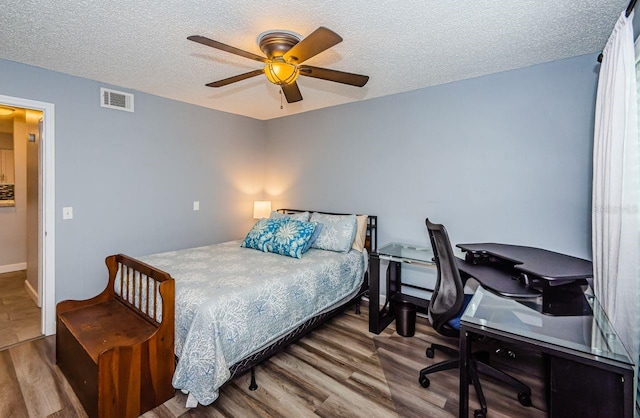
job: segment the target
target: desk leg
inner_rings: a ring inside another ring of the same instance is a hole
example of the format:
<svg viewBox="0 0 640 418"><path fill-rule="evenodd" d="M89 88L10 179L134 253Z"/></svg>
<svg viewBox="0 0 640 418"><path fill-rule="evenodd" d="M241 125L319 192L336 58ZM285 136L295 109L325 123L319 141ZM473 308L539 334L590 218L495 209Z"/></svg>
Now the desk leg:
<svg viewBox="0 0 640 418"><path fill-rule="evenodd" d="M380 276L380 259L375 255L370 256L369 274L370 279L369 288L369 331L378 334L381 332L380 327Z"/></svg>
<svg viewBox="0 0 640 418"><path fill-rule="evenodd" d="M390 277L389 284L390 288L387 291L387 297L389 298L401 291L402 286L401 273L401 263L393 261L389 261L388 269L389 273L389 279Z"/></svg>
<svg viewBox="0 0 640 418"><path fill-rule="evenodd" d="M471 350L469 336L467 331L461 328L459 340L459 371L460 375L459 400L459 418L468 418L469 383L469 379L468 370Z"/></svg>
<svg viewBox="0 0 640 418"><path fill-rule="evenodd" d="M395 318L393 310L388 308L384 310L380 310L380 258L375 254L371 254L370 263L369 304L369 331L376 334L380 334Z"/></svg>

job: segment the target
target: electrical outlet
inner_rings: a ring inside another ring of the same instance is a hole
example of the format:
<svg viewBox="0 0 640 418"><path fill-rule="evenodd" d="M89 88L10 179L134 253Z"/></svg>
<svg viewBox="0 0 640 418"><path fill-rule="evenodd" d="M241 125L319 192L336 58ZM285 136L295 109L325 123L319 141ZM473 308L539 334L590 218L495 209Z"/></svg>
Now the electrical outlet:
<svg viewBox="0 0 640 418"><path fill-rule="evenodd" d="M71 207L63 207L62 212L63 216L63 220L66 220L73 219L73 208Z"/></svg>
<svg viewBox="0 0 640 418"><path fill-rule="evenodd" d="M200 209L200 202L198 201L194 201L193 204L193 210L195 211L199 211Z"/></svg>

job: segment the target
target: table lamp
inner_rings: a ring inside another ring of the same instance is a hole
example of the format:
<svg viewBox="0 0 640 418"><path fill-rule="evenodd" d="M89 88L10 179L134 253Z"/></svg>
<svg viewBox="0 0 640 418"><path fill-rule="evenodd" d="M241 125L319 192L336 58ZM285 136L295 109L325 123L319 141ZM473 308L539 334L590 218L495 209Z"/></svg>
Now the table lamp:
<svg viewBox="0 0 640 418"><path fill-rule="evenodd" d="M271 201L254 201L254 205L253 218L256 219L265 218L269 218L271 211Z"/></svg>

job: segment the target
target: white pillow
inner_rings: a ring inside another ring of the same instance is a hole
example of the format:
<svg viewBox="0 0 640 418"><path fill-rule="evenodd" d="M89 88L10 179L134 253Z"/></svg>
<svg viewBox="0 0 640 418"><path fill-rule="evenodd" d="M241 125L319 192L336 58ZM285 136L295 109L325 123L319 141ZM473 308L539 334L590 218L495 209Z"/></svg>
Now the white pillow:
<svg viewBox="0 0 640 418"><path fill-rule="evenodd" d="M364 248L366 240L367 223L368 217L367 215L357 215L356 218L357 228L355 237L352 248L360 252L362 252Z"/></svg>
<svg viewBox="0 0 640 418"><path fill-rule="evenodd" d="M309 220L310 214L308 211L302 212L298 212L290 214L284 214L277 211L272 211L269 217L274 219L288 217L288 218L304 222L308 222Z"/></svg>
<svg viewBox="0 0 640 418"><path fill-rule="evenodd" d="M326 250L340 252L348 252L352 247L356 232L356 215L332 215L315 212L311 216L311 220L323 224L322 229L316 241L312 244L312 248L316 248Z"/></svg>

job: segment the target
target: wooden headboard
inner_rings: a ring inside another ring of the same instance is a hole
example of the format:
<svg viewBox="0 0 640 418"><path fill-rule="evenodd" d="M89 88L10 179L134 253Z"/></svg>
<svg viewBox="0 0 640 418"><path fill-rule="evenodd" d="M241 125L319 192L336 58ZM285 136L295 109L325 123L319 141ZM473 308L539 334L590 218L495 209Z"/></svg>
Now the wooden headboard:
<svg viewBox="0 0 640 418"><path fill-rule="evenodd" d="M377 252L377 216L373 215L368 215L366 236L365 247L369 254ZM324 214L333 215L349 215L351 214L316 211L297 209L278 209L278 212L285 214L289 214L303 212L307 212L311 213L316 212Z"/></svg>

